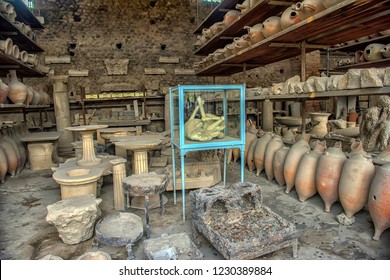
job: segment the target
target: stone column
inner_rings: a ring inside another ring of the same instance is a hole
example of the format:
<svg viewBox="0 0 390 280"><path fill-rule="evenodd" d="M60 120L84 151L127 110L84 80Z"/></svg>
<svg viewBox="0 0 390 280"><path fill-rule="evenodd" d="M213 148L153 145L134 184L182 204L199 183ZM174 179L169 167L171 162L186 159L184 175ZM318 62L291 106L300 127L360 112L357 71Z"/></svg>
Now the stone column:
<svg viewBox="0 0 390 280"><path fill-rule="evenodd" d="M110 161L111 165L112 163L113 169L113 182L114 204L114 209L117 210L121 210L121 211L125 210L125 204L123 188L123 180L126 176L126 169L125 164L127 160L123 158L119 158L111 160Z"/></svg>
<svg viewBox="0 0 390 280"><path fill-rule="evenodd" d="M263 101L262 116L262 129L265 131L273 132L273 102L269 100L265 100Z"/></svg>
<svg viewBox="0 0 390 280"><path fill-rule="evenodd" d="M54 82L53 87L53 92L54 110L56 119L56 123L57 131L61 131L63 132L58 141L58 150L59 154L69 153L72 152L73 148L71 143L73 142L73 132L64 129L71 126L70 115L69 101L66 83L68 82L68 76L53 76L52 78Z"/></svg>
<svg viewBox="0 0 390 280"><path fill-rule="evenodd" d="M148 155L146 150L134 150L133 157L133 170L134 174L148 173Z"/></svg>

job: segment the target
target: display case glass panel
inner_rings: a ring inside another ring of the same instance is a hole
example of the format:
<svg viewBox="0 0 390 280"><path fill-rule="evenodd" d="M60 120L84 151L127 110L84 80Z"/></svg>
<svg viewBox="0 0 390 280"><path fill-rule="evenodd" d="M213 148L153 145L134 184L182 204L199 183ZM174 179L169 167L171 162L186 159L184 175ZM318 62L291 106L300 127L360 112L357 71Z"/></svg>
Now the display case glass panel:
<svg viewBox="0 0 390 280"><path fill-rule="evenodd" d="M245 85L179 85L170 89L171 136L173 144L182 149L203 149L226 148L234 147L245 144Z"/></svg>

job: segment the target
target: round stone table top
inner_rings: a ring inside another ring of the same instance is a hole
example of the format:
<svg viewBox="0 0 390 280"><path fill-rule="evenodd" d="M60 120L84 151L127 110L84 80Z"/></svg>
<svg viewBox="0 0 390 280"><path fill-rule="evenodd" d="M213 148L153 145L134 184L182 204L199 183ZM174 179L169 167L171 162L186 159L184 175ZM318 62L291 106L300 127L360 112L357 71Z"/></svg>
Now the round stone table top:
<svg viewBox="0 0 390 280"><path fill-rule="evenodd" d="M144 134L146 135L128 136L117 136L111 137L110 141L114 143L115 142L119 142L132 141L136 139L143 140L143 139L148 140L150 139L155 140L161 140L165 138L163 135L155 134L150 134L152 135Z"/></svg>
<svg viewBox="0 0 390 280"><path fill-rule="evenodd" d="M161 139L151 138L137 138L137 136L133 136L126 141L121 141L113 143L117 146L130 150L145 150L154 148L159 145L162 141Z"/></svg>
<svg viewBox="0 0 390 280"><path fill-rule="evenodd" d="M95 131L99 129L107 128L109 126L107 125L86 125L82 126L67 127L64 129L71 131L77 131L81 132L86 131Z"/></svg>
<svg viewBox="0 0 390 280"><path fill-rule="evenodd" d="M125 132L135 132L137 129L133 127L109 127L107 128L99 129L98 131L101 133L108 133Z"/></svg>

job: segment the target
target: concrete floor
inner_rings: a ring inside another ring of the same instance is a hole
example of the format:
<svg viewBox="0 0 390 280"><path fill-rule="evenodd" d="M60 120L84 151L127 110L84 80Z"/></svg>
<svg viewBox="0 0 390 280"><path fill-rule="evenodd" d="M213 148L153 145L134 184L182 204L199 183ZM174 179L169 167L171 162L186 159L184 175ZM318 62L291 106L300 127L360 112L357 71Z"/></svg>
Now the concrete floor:
<svg viewBox="0 0 390 280"><path fill-rule="evenodd" d="M355 215L356 221L353 225L345 226L338 223L335 216L343 212L340 204L336 203L328 214L323 211L323 202L318 194L305 202L299 202L295 190L288 194L274 182L267 181L263 172L260 177L256 177L255 173L245 170L245 181L262 185L263 203L276 213L295 224L300 233L298 252L298 260L319 260L323 259L334 260L352 259L356 260L373 259L390 260L390 229L386 230L379 241L373 241L374 227L367 209L363 209ZM0 259L7 260L20 260L39 259L48 254L56 255L66 259L75 259L93 248L92 242L93 238L76 245L68 245L63 243L59 237L56 228L46 222L47 206L56 202L60 199L60 190L58 184L53 180L51 171L32 171L26 168L20 174L12 178L7 175L5 184L0 185ZM151 210L151 238L160 237L164 232L168 234L186 232L191 236L191 222L189 208L189 190L186 196L186 222L182 221L182 214L181 191L179 191L177 204L173 204L173 192L164 192L168 200L165 215L161 216L158 209ZM102 218L114 212L113 207L113 200L112 183L106 180L100 196L103 200L99 207L102 211ZM220 260L224 259L220 253L201 236L197 240L198 249L203 253L205 260ZM273 260L292 260L292 248L289 247L261 257L258 259ZM113 259L127 259L127 252L125 248L100 245L100 249L104 250L110 254ZM239 181L239 162L228 165L227 179L230 183ZM144 260L143 245L144 236L133 247L136 259ZM129 209L128 211L135 213L144 219L144 214L143 210Z"/></svg>

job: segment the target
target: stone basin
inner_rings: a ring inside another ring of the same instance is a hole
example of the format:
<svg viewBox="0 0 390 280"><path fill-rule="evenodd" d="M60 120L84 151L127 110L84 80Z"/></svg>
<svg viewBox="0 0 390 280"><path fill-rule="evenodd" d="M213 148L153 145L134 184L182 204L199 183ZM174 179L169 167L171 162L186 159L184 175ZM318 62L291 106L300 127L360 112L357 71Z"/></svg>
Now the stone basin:
<svg viewBox="0 0 390 280"><path fill-rule="evenodd" d="M278 123L282 125L293 126L301 126L302 124L302 117L300 116L278 116L280 117L275 117L275 119ZM306 118L306 124L308 124L311 120L310 118Z"/></svg>

